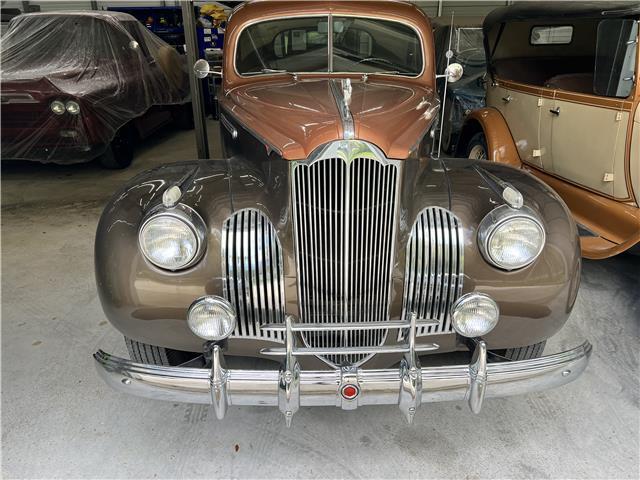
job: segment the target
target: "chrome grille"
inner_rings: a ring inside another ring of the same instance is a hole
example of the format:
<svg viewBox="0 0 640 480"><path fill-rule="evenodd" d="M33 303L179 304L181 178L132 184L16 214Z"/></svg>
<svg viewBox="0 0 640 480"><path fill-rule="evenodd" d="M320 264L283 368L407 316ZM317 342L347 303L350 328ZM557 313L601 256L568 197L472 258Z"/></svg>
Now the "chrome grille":
<svg viewBox="0 0 640 480"><path fill-rule="evenodd" d="M403 318L408 320L410 312L415 312L420 319L431 319L440 321L437 325L422 327L417 330L418 335L444 334L453 332L449 316L451 306L461 293L463 284L463 251L464 247L462 226L460 220L448 210L438 207L429 207L419 214L413 226L406 251L406 268L403 307Z"/></svg>
<svg viewBox="0 0 640 480"><path fill-rule="evenodd" d="M337 156L308 163L297 163L293 168L292 183L295 235L297 250L300 321L304 323L336 323L386 321L389 317L389 303L396 218L398 168L396 164L369 157L356 157L349 160ZM348 347L377 346L383 343L387 334L386 328L377 330L302 332L305 343L311 347ZM355 364L367 359L368 355L331 355L323 358L336 366L345 362Z"/></svg>
<svg viewBox="0 0 640 480"><path fill-rule="evenodd" d="M235 308L237 315L237 324L233 336L248 338L257 338L283 342L284 337L282 332L264 331L259 328L265 323L284 322L285 303L282 258L282 250L274 228L268 218L262 213L253 209L244 209L235 213L224 222L222 233L222 248L224 283L224 296Z"/></svg>

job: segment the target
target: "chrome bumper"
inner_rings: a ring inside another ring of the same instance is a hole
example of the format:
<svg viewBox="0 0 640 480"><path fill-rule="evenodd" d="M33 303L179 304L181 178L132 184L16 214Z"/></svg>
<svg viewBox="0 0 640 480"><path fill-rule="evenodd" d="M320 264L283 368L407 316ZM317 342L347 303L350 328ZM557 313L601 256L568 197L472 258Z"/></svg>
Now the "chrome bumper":
<svg viewBox="0 0 640 480"><path fill-rule="evenodd" d="M410 423L419 404L430 402L467 400L472 411L479 413L484 397L499 397L528 393L560 386L575 380L586 367L592 348L589 342L567 351L535 359L500 363L487 363L486 344L481 341L477 346L472 364L423 368L411 361L403 360L399 369L370 370L350 367L325 371L301 371L294 358L287 358L281 370L245 370L225 369L221 350L216 346L212 349L212 369L155 366L136 363L99 351L94 356L99 375L112 387L123 392L149 398L178 402L213 404L218 418L223 417L229 405L258 405L280 407L289 425L293 415L300 406L336 406L345 409L353 409L365 405L398 404Z"/></svg>

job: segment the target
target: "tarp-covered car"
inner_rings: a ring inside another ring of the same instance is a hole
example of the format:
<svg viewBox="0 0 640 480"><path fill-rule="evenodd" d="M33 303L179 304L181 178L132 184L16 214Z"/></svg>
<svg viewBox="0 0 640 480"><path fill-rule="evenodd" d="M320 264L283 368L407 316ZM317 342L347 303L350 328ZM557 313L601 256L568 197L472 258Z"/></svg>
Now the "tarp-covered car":
<svg viewBox="0 0 640 480"><path fill-rule="evenodd" d="M184 59L171 47L150 32L131 15L113 12L51 12L20 15L12 20L1 45L2 159L15 159L66 164L89 161L99 156L106 167L126 167L132 160L134 142L137 136L144 137L161 125L176 118L184 127L190 123L190 94Z"/></svg>

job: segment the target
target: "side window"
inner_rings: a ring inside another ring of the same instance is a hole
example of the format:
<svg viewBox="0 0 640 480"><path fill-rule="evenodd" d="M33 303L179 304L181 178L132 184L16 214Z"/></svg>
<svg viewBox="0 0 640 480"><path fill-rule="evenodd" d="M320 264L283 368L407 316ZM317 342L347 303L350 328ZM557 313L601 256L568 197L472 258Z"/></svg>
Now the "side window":
<svg viewBox="0 0 640 480"><path fill-rule="evenodd" d="M595 61L594 91L597 95L627 98L631 94L635 77L636 57L638 38L638 22L630 19L612 19L600 21L598 25L597 41Z"/></svg>
<svg viewBox="0 0 640 480"><path fill-rule="evenodd" d="M563 25L561 26L535 26L531 29L530 38L530 43L533 45L566 45L571 43L573 35L573 26L569 25Z"/></svg>

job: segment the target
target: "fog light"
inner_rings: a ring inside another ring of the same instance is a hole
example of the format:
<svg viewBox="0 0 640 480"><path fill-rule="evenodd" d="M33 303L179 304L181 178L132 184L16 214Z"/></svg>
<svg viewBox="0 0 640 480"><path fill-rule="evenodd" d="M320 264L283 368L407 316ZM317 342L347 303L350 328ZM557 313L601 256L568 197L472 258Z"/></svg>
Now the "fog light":
<svg viewBox="0 0 640 480"><path fill-rule="evenodd" d="M451 317L453 328L461 335L466 337L473 338L482 336L488 333L494 328L498 321L499 317L499 309L495 301L485 294L479 293L469 293L461 297L453 304Z"/></svg>
<svg viewBox="0 0 640 480"><path fill-rule="evenodd" d="M220 297L214 296L206 296L200 298L193 302L188 311L188 323L189 327L194 334L203 339L216 341L225 339L235 330L236 316L234 309L228 301Z"/></svg>

